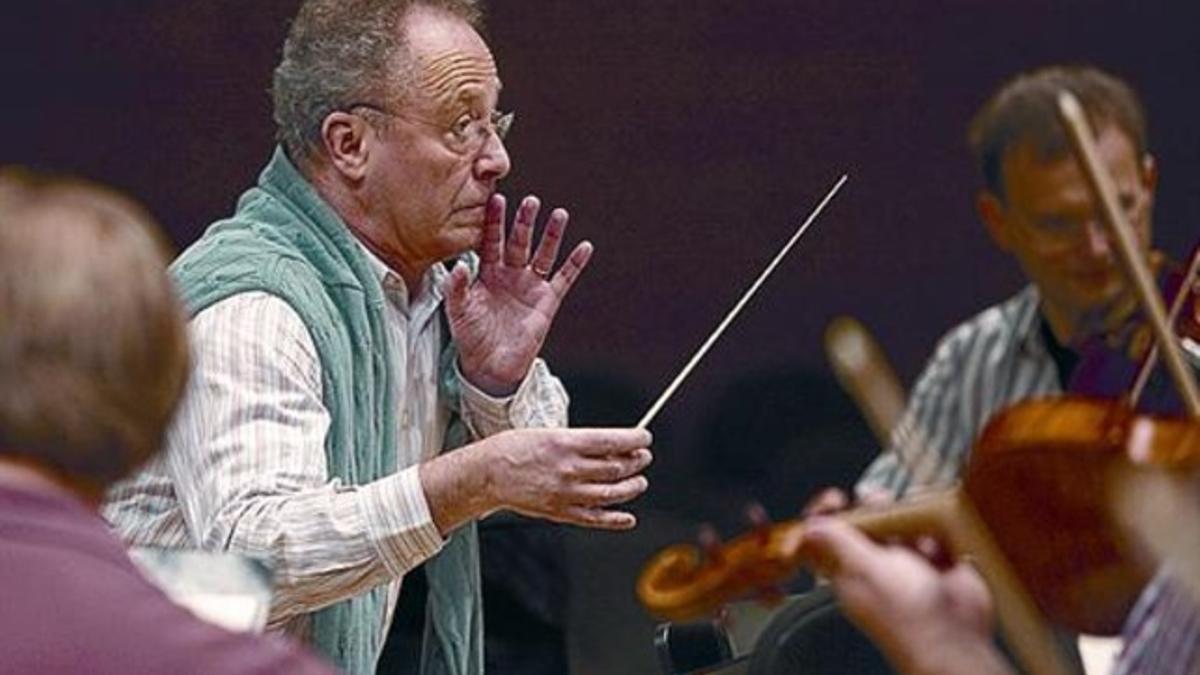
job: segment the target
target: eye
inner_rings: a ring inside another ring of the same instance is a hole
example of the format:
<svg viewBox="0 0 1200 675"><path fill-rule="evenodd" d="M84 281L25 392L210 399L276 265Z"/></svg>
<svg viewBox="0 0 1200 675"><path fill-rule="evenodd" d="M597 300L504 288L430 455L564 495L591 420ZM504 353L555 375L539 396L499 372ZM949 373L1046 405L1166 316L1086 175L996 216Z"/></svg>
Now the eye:
<svg viewBox="0 0 1200 675"><path fill-rule="evenodd" d="M470 130L475 122L475 118L468 114L464 114L457 119L452 125L450 130L453 135L458 138L467 138Z"/></svg>
<svg viewBox="0 0 1200 675"><path fill-rule="evenodd" d="M1038 228L1051 233L1063 233L1071 231L1075 226L1075 222L1071 219L1059 216L1052 216L1043 218L1037 221Z"/></svg>

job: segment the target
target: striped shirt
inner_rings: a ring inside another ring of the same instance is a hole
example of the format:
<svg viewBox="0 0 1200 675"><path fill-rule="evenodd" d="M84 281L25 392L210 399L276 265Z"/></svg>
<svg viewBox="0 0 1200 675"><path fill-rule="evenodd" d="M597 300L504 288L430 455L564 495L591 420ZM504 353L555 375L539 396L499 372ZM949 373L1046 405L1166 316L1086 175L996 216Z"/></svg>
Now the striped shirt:
<svg viewBox="0 0 1200 675"><path fill-rule="evenodd" d="M1171 579L1169 570L1163 569L1138 600L1126 621L1123 633L1125 644L1114 668L1113 675L1195 675L1200 673L1200 600L1190 595L1188 589Z"/></svg>
<svg viewBox="0 0 1200 675"><path fill-rule="evenodd" d="M194 370L181 408L168 436L166 450L137 476L112 489L103 514L129 545L235 551L265 560L275 573L275 593L268 626L305 640L310 633L310 613L381 584L389 584L389 601L380 625L386 635L403 574L439 551L444 542L433 522L416 466L440 453L450 412L438 399L437 379L443 327L439 319L446 269L435 264L425 276L421 294L410 302L404 282L364 247L388 300L384 307L397 374L397 473L365 485L347 485L328 476L324 440L332 418L322 401L322 372L316 348L298 314L281 299L258 291L235 295L200 312L190 323ZM474 437L484 437L512 427L566 426L566 391L538 359L516 393L507 399L492 399L461 377L463 419Z"/></svg>
<svg viewBox="0 0 1200 675"><path fill-rule="evenodd" d="M1038 292L1030 285L1009 300L989 308L949 332L940 342L912 391L909 404L893 432L889 448L870 465L855 487L859 496L882 492L900 496L913 486L946 486L957 481L978 433L995 412L1021 400L1062 393L1058 370L1042 335Z"/></svg>
<svg viewBox="0 0 1200 675"><path fill-rule="evenodd" d="M893 432L888 449L872 462L854 488L859 498L885 493L898 498L911 488L948 486L960 478L976 438L991 415L1017 401L1062 393L1059 371L1043 336L1037 289L1031 285L1001 304L990 307L949 332L939 343L914 388L907 408ZM1200 607L1162 573L1148 585L1127 620L1123 634L1125 644L1112 675L1196 673L1200 636Z"/></svg>

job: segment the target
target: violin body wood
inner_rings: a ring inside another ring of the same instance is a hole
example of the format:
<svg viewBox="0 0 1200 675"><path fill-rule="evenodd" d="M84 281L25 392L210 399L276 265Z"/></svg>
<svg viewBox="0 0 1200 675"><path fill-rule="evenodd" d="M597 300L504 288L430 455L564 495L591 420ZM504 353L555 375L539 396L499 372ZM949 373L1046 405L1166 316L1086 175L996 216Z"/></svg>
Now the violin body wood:
<svg viewBox="0 0 1200 675"><path fill-rule="evenodd" d="M1112 635L1119 632L1126 614L1153 572L1138 557L1113 512L1111 494L1119 473L1138 469L1130 460L1129 444L1135 426L1144 431L1149 428L1125 405L1109 400L1067 396L1053 399L1024 401L998 413L986 427L975 448L963 482L975 508L1043 613L1056 623L1090 634ZM1168 425L1187 421L1166 419L1157 422Z"/></svg>

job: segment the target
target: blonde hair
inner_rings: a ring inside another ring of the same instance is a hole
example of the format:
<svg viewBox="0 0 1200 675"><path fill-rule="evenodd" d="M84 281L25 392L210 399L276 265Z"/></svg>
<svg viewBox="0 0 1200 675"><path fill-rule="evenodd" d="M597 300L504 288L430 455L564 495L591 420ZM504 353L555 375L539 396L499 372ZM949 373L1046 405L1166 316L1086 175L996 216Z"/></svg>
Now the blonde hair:
<svg viewBox="0 0 1200 675"><path fill-rule="evenodd" d="M134 202L105 188L78 180L36 175L23 169L0 169L0 456L15 456L45 464L73 478L105 485L120 479L158 451L185 384L189 361L184 314L165 270L170 250L150 216Z"/></svg>

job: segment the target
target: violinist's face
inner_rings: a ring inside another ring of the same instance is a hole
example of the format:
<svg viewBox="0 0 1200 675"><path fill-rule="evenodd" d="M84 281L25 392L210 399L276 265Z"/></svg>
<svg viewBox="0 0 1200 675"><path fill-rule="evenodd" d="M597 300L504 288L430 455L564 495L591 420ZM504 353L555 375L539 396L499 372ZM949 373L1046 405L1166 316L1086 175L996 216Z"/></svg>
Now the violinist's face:
<svg viewBox="0 0 1200 675"><path fill-rule="evenodd" d="M979 211L998 247L1016 257L1026 276L1038 287L1046 314L1059 340L1076 339L1093 318L1102 317L1120 296L1125 282L1081 169L1072 155L1044 160L1030 143L1016 145L1006 155L1003 163L1004 199L986 192L978 200ZM1096 140L1101 158L1114 180L1120 202L1137 234L1141 248L1148 251L1151 232L1151 213L1157 173L1151 156L1139 157L1133 143L1116 126L1104 127Z"/></svg>

